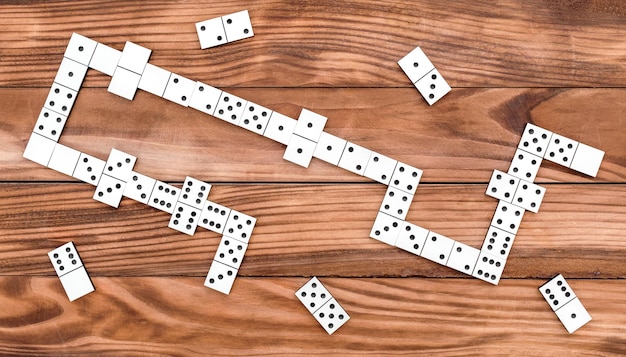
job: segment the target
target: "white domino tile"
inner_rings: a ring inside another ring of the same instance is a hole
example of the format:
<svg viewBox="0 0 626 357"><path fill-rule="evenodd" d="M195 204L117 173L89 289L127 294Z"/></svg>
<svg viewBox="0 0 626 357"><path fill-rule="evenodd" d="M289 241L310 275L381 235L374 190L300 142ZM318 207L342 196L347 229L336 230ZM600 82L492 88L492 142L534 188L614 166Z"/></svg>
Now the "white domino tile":
<svg viewBox="0 0 626 357"><path fill-rule="evenodd" d="M85 65L72 60L68 58L64 58L61 63L57 72L54 82L62 85L75 91L79 91L81 87L87 71L88 67Z"/></svg>
<svg viewBox="0 0 626 357"><path fill-rule="evenodd" d="M108 92L115 94L121 97L132 101L139 85L141 75L121 67L117 67L107 88Z"/></svg>
<svg viewBox="0 0 626 357"><path fill-rule="evenodd" d="M364 176L383 184L388 185L390 182L394 173L398 161L378 153L372 152L368 163L364 172Z"/></svg>
<svg viewBox="0 0 626 357"><path fill-rule="evenodd" d="M478 249L471 247L459 242L455 241L453 246L448 260L446 266L468 275L471 275L477 262L480 252Z"/></svg>
<svg viewBox="0 0 626 357"><path fill-rule="evenodd" d="M421 253L421 256L427 259L445 266L447 263L454 245L455 241L452 239L432 231L427 234L428 235L424 244L424 247Z"/></svg>
<svg viewBox="0 0 626 357"><path fill-rule="evenodd" d="M227 40L228 42L232 42L240 40L254 36L254 34L248 10L245 10L222 16L222 21Z"/></svg>
<svg viewBox="0 0 626 357"><path fill-rule="evenodd" d="M149 63L147 63L139 81L138 88L155 95L162 97L164 93L168 83L171 73L171 72L159 67L153 65Z"/></svg>
<svg viewBox="0 0 626 357"><path fill-rule="evenodd" d="M520 179L514 176L505 173L498 170L494 170L490 179L486 192L485 192L488 196L511 203L513 199L520 181Z"/></svg>
<svg viewBox="0 0 626 357"><path fill-rule="evenodd" d="M294 130L294 133L307 139L317 143L319 140L324 128L327 121L327 118L321 115L306 109L302 109Z"/></svg>
<svg viewBox="0 0 626 357"><path fill-rule="evenodd" d="M431 62L420 47L417 47L414 49L397 62L398 64L407 76L410 79L411 83L415 83L435 68Z"/></svg>
<svg viewBox="0 0 626 357"><path fill-rule="evenodd" d="M112 76L116 69L120 59L122 52L98 42L95 51L89 63L89 67L107 75Z"/></svg>
<svg viewBox="0 0 626 357"><path fill-rule="evenodd" d="M60 114L46 108L42 108L42 111L41 111L33 131L51 140L58 141L60 137L67 120L67 116Z"/></svg>
<svg viewBox="0 0 626 357"><path fill-rule="evenodd" d="M350 142L348 142L344 150L340 160L338 166L351 172L355 173L359 175L363 175L370 158L372 151L370 150Z"/></svg>
<svg viewBox="0 0 626 357"><path fill-rule="evenodd" d="M326 132L322 132L314 152L312 156L321 160L329 163L336 166L339 162L346 145L347 141Z"/></svg>
<svg viewBox="0 0 626 357"><path fill-rule="evenodd" d="M563 325L570 334L573 333L586 324L593 319L577 297L573 299L556 312L555 313Z"/></svg>
<svg viewBox="0 0 626 357"><path fill-rule="evenodd" d="M23 157L44 166L48 166L48 164L53 153L54 149L56 145L56 141L47 138L36 133L32 133L23 154Z"/></svg>
<svg viewBox="0 0 626 357"><path fill-rule="evenodd" d="M278 142L282 144L287 145L289 142L294 131L296 124L296 120L274 111L271 116L266 129L263 136Z"/></svg>
<svg viewBox="0 0 626 357"><path fill-rule="evenodd" d="M55 270L70 301L73 301L90 293L95 290L90 278L83 264L73 243L69 242L48 252L49 258Z"/></svg>
<svg viewBox="0 0 626 357"><path fill-rule="evenodd" d="M197 82L174 73L172 73L168 81L167 85L163 94L163 98L171 101L180 105L187 107L192 97L194 91L196 87Z"/></svg>
<svg viewBox="0 0 626 357"><path fill-rule="evenodd" d="M395 246L406 251L416 255L421 256L422 252L424 248L424 245L429 233L429 230L409 222L404 222L396 239Z"/></svg>
<svg viewBox="0 0 626 357"><path fill-rule="evenodd" d="M216 108L218 102L222 94L222 91L204 83L200 82L196 82L194 90L190 101L189 102L189 107L193 108L209 115L213 115Z"/></svg>
<svg viewBox="0 0 626 357"><path fill-rule="evenodd" d="M495 257L483 251L481 251L475 267L472 276L495 285L498 285L507 260Z"/></svg>
<svg viewBox="0 0 626 357"><path fill-rule="evenodd" d="M527 210L532 212L537 213L540 207L545 194L546 190L545 188L539 185L522 180L519 185L514 195L512 203Z"/></svg>
<svg viewBox="0 0 626 357"><path fill-rule="evenodd" d="M439 100L444 96L451 91L451 88L437 69L434 69L426 75L421 79L415 83L415 86L422 95L429 105L432 105Z"/></svg>
<svg viewBox="0 0 626 357"><path fill-rule="evenodd" d="M222 293L228 295L231 290L236 278L238 270L229 266L214 260L213 261L209 271L205 280L204 285L205 286Z"/></svg>
<svg viewBox="0 0 626 357"><path fill-rule="evenodd" d="M141 75L143 72L151 54L151 50L139 45L132 42L127 41L122 52L120 59L118 63L118 66L138 74Z"/></svg>
<svg viewBox="0 0 626 357"><path fill-rule="evenodd" d="M573 157L570 168L576 171L580 172L589 176L596 177L598 172L605 153L601 150L592 147L581 143L579 143L576 152Z"/></svg>
<svg viewBox="0 0 626 357"><path fill-rule="evenodd" d="M61 144L57 143L55 146L54 150L49 162L48 167L71 177L76 167L81 153L79 151Z"/></svg>
<svg viewBox="0 0 626 357"><path fill-rule="evenodd" d="M563 276L559 274L539 287L539 291L555 313L570 335L593 319L591 317Z"/></svg>
<svg viewBox="0 0 626 357"><path fill-rule="evenodd" d="M221 45L227 43L226 33L225 32L221 17L219 17L197 22L195 25L201 49L205 49Z"/></svg>
<svg viewBox="0 0 626 357"><path fill-rule="evenodd" d="M97 42L93 40L81 35L77 33L73 33L66 48L64 55L64 57L71 59L75 61L84 65L88 65L93 55L96 48Z"/></svg>
<svg viewBox="0 0 626 357"><path fill-rule="evenodd" d="M404 221L394 217L382 212L378 212L372 228L370 232L370 237L392 246L394 246L397 238L399 234Z"/></svg>
<svg viewBox="0 0 626 357"><path fill-rule="evenodd" d="M314 153L316 147L316 143L300 136L294 134L288 144L282 159L284 159L291 162L303 167L308 168Z"/></svg>

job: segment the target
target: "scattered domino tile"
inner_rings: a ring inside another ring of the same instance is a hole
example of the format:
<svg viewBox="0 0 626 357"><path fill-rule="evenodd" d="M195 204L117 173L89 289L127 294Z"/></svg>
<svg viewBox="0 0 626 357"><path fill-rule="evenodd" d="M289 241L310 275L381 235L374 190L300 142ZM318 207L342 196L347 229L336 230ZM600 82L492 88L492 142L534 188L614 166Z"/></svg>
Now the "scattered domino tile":
<svg viewBox="0 0 626 357"><path fill-rule="evenodd" d="M421 49L420 47L417 47L397 62L399 65L430 106L436 102L452 90L451 88Z"/></svg>
<svg viewBox="0 0 626 357"><path fill-rule="evenodd" d="M592 319L590 315L576 296L567 282L561 274L559 274L539 287L539 291L555 313L563 325L570 334L574 332L587 323Z"/></svg>
<svg viewBox="0 0 626 357"><path fill-rule="evenodd" d="M477 263L479 257L480 251L477 249L466 245L459 242L455 241L453 247L446 265L447 266L460 272L470 275L473 271Z"/></svg>
<svg viewBox="0 0 626 357"><path fill-rule="evenodd" d="M196 23L195 25L199 40L201 49L209 48L236 41L254 36L248 10L242 11L203 21Z"/></svg>
<svg viewBox="0 0 626 357"><path fill-rule="evenodd" d="M350 317L347 313L317 278L313 276L306 284L296 291L295 295L330 336L336 331L348 321Z"/></svg>
<svg viewBox="0 0 626 357"><path fill-rule="evenodd" d="M200 222L197 224L202 227L220 234L224 233L225 226L230 215L231 209L213 202L207 201L204 207L200 216Z"/></svg>
<svg viewBox="0 0 626 357"><path fill-rule="evenodd" d="M80 155L79 151L58 143L57 143L54 150L49 162L48 167L53 169L66 175L71 176L75 169L79 160Z"/></svg>
<svg viewBox="0 0 626 357"><path fill-rule="evenodd" d="M395 246L406 251L416 255L421 256L425 243L430 231L417 225L408 222L404 222L396 239Z"/></svg>
<svg viewBox="0 0 626 357"><path fill-rule="evenodd" d="M163 97L165 91L172 73L166 70L148 63L145 67L138 84L138 88L160 97Z"/></svg>
<svg viewBox="0 0 626 357"><path fill-rule="evenodd" d="M73 33L71 36L65 52L64 57L71 59L75 61L84 65L88 65L91 60L95 50L98 43L95 41L77 33Z"/></svg>
<svg viewBox="0 0 626 357"><path fill-rule="evenodd" d="M73 301L94 291L94 287L73 243L69 242L53 250L48 253L49 258L55 270L70 301Z"/></svg>

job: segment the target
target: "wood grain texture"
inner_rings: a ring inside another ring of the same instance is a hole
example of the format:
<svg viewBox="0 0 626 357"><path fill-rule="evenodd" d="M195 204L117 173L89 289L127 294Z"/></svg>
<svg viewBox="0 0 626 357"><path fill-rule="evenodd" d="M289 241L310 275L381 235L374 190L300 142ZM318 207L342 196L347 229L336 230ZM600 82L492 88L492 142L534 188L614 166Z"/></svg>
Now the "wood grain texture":
<svg viewBox="0 0 626 357"><path fill-rule="evenodd" d="M492 287L475 280L449 279L321 279L329 290L349 313L352 319L333 335L328 336L296 298L293 292L306 282L306 278L237 279L233 294L226 296L203 287L201 278L94 278L97 292L69 304L56 278L2 277L0 283L4 308L0 316L0 331L7 342L0 347L0 353L38 355L80 354L119 355L161 354L174 356L217 355L329 354L336 355L396 354L439 354L448 356L493 354L510 355L605 355L626 353L625 315L614 312L622 307L626 286L622 280L572 280L570 284L593 317L591 322L573 335L568 335L537 290L539 280L506 280L498 287Z"/></svg>
<svg viewBox="0 0 626 357"><path fill-rule="evenodd" d="M626 110L626 89L463 89L454 91L435 106L429 108L415 89L375 89L235 89L232 93L296 119L303 106L328 117L326 131L362 146L424 170L423 182L488 182L494 168L507 172L525 125L530 122L607 152L597 179L593 179L545 160L536 182L626 182L626 146L623 141L625 123L623 114ZM316 159L305 169L282 160L285 146L210 116L140 91L132 102L99 89L82 89L59 142L103 159L115 148L138 156L137 171L162 180L182 182L187 175L214 182L374 182ZM65 176L22 158L22 154L49 89L2 89L0 93L0 105L7 109L7 115L0 117L0 140L6 144L1 148L4 170L0 170L0 179L7 181L34 180L72 180Z"/></svg>
<svg viewBox="0 0 626 357"><path fill-rule="evenodd" d="M59 2L3 2L0 8L0 30L3 34L0 71L0 86L49 86L71 33L75 31L121 50L126 39L153 49L153 63L193 78L209 73L212 82L219 86L326 87L367 87L390 86L410 87L410 83L395 63L417 45L421 46L453 87L623 87L626 83L623 49L626 45L626 4L619 0L572 1L568 0L548 1L474 1L470 2L440 1L315 1L269 1L250 3L243 1L160 1L109 3L88 0ZM242 10L249 9L255 33L254 39L200 52L193 23ZM104 87L108 81L104 76L86 84Z"/></svg>
<svg viewBox="0 0 626 357"><path fill-rule="evenodd" d="M625 138L626 89L626 5L622 0L488 1L278 1L43 1L1 1L0 6L0 306L0 356L227 355L603 355L626 355L626 267L626 151ZM23 151L73 31L119 49L129 40L152 49L151 63L192 79L202 81L296 119L303 107L329 117L326 131L425 171L406 220L480 248L497 202L484 194L492 169L507 170L524 127L529 122L606 151L598 177L593 179L545 161L535 181L548 189L539 214L526 213L499 286L493 286L368 238L386 187L315 159L306 170L283 160L284 146L203 114L139 91L132 103L106 92L110 78L90 70L60 142L105 160L112 147L137 155L136 171L179 186L187 175L214 184L209 199L259 219L231 295L225 296L202 285L221 236L201 228L191 237L167 228L170 215L125 198L117 210L92 200L94 188L22 158ZM594 320L569 336L536 289L556 273L564 274ZM313 275L318 275L351 316L351 321L329 337L293 295ZM398 60L419 44L454 90L433 106L428 106L396 64ZM70 304L45 253L74 240L97 291ZM207 50L200 50L193 23L248 8L256 34L253 38Z"/></svg>

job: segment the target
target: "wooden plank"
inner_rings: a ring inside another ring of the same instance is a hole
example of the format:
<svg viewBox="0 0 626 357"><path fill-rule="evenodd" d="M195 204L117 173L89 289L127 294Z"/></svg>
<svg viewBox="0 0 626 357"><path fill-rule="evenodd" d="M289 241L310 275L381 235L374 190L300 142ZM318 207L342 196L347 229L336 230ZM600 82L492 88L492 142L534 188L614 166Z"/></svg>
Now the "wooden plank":
<svg viewBox="0 0 626 357"><path fill-rule="evenodd" d="M0 184L0 258L3 274L20 275L54 275L46 253L67 241L74 241L86 265L94 276L205 276L219 243L220 235L201 228L191 237L167 228L170 215L125 198L117 210L92 200L93 186L77 184ZM215 185L208 199L253 216L258 219L240 274L244 276L302 276L313 275L355 277L460 277L464 275L369 238L369 233L385 191L382 185ZM526 213L507 263L504 276L513 278L548 277L560 272L569 277L588 278L625 278L626 272L623 262L626 226L626 185L546 185L547 191L539 214ZM495 200L484 195L485 185L426 185L420 187L407 217L408 221L475 247L481 247L496 204Z"/></svg>
<svg viewBox="0 0 626 357"><path fill-rule="evenodd" d="M288 3L276 1L255 3L222 1L148 2L103 3L91 0L67 2L4 2L0 7L0 30L3 34L2 59L0 63L0 86L50 86L71 33L76 31L120 50L127 39L152 48L152 63L194 78L207 75L217 86L326 87L411 87L410 83L395 63L419 44L453 87L567 87L622 87L626 85L626 68L623 60L623 50L626 46L626 6L619 0L600 0L585 2L499 1L497 7L490 1L437 2L425 1L394 1L383 6L377 1L318 1L313 4L304 0ZM194 26L196 22L248 8L256 34L254 38L201 52ZM108 78L101 76L88 80L88 86L106 86Z"/></svg>
<svg viewBox="0 0 626 357"><path fill-rule="evenodd" d="M622 308L626 285L623 280L570 280L570 284L594 319L571 336L567 333L537 290L542 280L505 280L500 287L490 287L473 280L451 279L359 279L326 278L321 280L352 318L332 336L328 336L293 294L308 278L238 278L230 297L202 287L203 278L94 278L95 292L72 303L68 302L57 278L0 277L0 303L3 307L0 341L0 353L26 355L92 354L107 355L132 354L197 355L216 354L220 355L263 354L330 354L334 355L401 354L481 355L485 354L542 355L626 354L626 340L623 333L626 315L615 312Z"/></svg>
<svg viewBox="0 0 626 357"><path fill-rule="evenodd" d="M539 172L537 182L626 182L626 148L620 128L626 108L626 89L457 89L434 107L429 107L414 89L290 89L236 89L232 93L295 118L304 106L329 117L325 131L424 170L423 182L487 182L494 169L507 170L526 123L531 122L560 134L607 151L598 178L594 179L546 161ZM102 88L81 91L59 142L104 159L113 147L138 156L136 170L162 180L182 182L186 175L213 182L372 182L316 159L305 169L283 160L285 146L192 109L183 107L141 91L133 102L114 96ZM0 181L71 180L67 177L22 158L24 148L48 91L47 89L0 89L0 104L6 111L0 119L0 139L3 143L0 165Z"/></svg>

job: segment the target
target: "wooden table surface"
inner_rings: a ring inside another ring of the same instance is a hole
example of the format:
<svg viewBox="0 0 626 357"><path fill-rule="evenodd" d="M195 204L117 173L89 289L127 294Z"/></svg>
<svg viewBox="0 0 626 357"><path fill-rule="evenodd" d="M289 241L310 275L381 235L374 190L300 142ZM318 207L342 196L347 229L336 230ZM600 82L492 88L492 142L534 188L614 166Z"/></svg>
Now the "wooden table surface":
<svg viewBox="0 0 626 357"><path fill-rule="evenodd" d="M4 1L0 6L0 316L0 355L204 355L331 354L336 355L425 354L459 355L512 354L519 355L626 354L626 5L622 0L590 1L400 1L120 1L75 1ZM546 161L535 181L548 188L539 214L526 213L499 286L493 286L369 238L369 232L387 187L316 159L305 169L283 160L284 145L139 90L132 102L106 92L110 77L90 70L59 142L105 160L112 147L137 156L136 171L179 186L187 175L213 184L209 199L259 219L232 292L228 296L202 286L221 236L201 228L191 237L167 228L170 215L125 198L117 210L93 200L93 187L22 158L23 151L73 31L121 50L126 40L152 49L151 63L192 79L202 81L296 119L304 107L328 117L325 131L425 171L406 220L480 248L497 202L484 194L493 169L507 170L526 123L530 122L607 152L596 179ZM564 275L594 320L569 336L536 288L557 273ZM434 106L428 106L397 65L398 60L419 44L454 89ZM312 276L318 276L352 317L350 321L329 337L293 294ZM67 241L75 242L97 291L70 304L46 254ZM193 23L248 8L255 33L253 38L201 51Z"/></svg>

